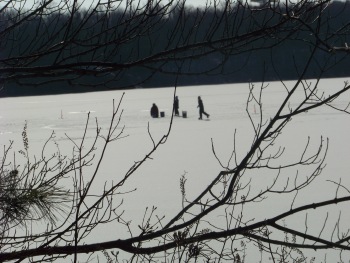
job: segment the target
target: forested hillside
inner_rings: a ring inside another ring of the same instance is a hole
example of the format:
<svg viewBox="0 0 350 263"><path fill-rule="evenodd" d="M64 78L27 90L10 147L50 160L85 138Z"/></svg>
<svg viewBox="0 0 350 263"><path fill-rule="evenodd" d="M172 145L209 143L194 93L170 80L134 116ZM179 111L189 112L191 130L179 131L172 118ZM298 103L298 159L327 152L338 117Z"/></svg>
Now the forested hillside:
<svg viewBox="0 0 350 263"><path fill-rule="evenodd" d="M243 8L238 5L230 9L224 7L218 8L201 9L176 7L163 11L161 6L152 7L145 18L144 13L118 8L111 10L87 10L81 9L72 16L67 12L49 12L37 14L25 19L17 17L12 9L6 9L1 13L0 72L3 85L0 97L78 92L114 89L174 86L176 76L178 85L199 85L204 84L297 79L300 74L299 70L306 62L315 38L310 32L310 28L318 26L311 21L292 36L293 20L285 24L285 30L273 31L274 25L283 23L283 6L278 7L281 11L269 8ZM325 46L317 50L309 71L305 74L305 78L317 78L322 71L323 77L339 77L350 76L350 62L345 53L335 53L329 57L331 51ZM326 9L321 27L320 36L335 28L340 28L350 13L350 6L343 2L332 2ZM332 43L333 46L342 46L349 41L349 34L345 31ZM224 36L237 40L216 47L216 39L222 40ZM212 43L212 48L188 49L190 45L196 46L203 42ZM167 54L169 50L181 50L182 45L187 47L185 52ZM247 39L247 33L255 34L260 31L264 33ZM21 25L8 30L21 19ZM193 58L187 61L186 56ZM327 68L321 68L327 63Z"/></svg>

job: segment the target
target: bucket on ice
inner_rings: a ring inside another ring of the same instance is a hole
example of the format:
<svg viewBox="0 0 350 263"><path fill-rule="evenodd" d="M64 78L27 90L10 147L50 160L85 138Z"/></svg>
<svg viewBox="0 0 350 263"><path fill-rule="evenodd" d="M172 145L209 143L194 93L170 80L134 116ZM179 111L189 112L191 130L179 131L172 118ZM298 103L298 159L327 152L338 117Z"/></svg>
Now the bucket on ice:
<svg viewBox="0 0 350 263"><path fill-rule="evenodd" d="M183 118L187 118L187 111L182 111L182 116Z"/></svg>
<svg viewBox="0 0 350 263"><path fill-rule="evenodd" d="M165 112L161 111L163 112L160 112L160 117L165 117Z"/></svg>

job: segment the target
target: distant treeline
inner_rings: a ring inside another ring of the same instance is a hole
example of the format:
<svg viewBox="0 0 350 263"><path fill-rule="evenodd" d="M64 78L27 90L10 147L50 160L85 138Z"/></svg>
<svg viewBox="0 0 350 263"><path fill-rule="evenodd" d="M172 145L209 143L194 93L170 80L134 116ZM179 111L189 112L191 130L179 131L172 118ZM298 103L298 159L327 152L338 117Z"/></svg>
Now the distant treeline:
<svg viewBox="0 0 350 263"><path fill-rule="evenodd" d="M112 89L148 87L159 87L174 86L176 75L168 72L175 72L179 66L179 60L144 65L131 63L159 52L189 43L189 39L181 39L185 36L191 37L191 31L195 22L191 23L191 17L198 17L198 11L192 8L186 11L186 23L180 31L174 34L174 30L177 26L179 14L175 10L169 15L162 17L154 17L155 25L148 33L132 40L132 33L129 39L120 39L120 43L111 43L99 47L100 43L108 43L108 39L114 39L126 29L120 26L118 31L111 32L105 30L106 24L101 23L97 14L89 19L77 32L76 41L82 39L84 43L72 43L69 49L58 55L59 51L46 54L45 50L49 46L58 43L65 33L62 29L69 19L68 15L54 13L45 15L45 24L42 17L38 17L29 21L22 32L19 26L13 34L14 38L8 35L6 40L1 40L0 60L4 61L8 58L20 58L30 54L36 54L37 58L29 66L53 65L58 57L65 58L65 62L88 61L96 60L99 55L104 57L106 61L122 64L131 64L119 71L79 77L79 82L67 81L65 76L57 77L56 81L36 86L27 85L15 80L5 81L4 87L0 93L0 97L81 92ZM183 73L177 79L177 85L194 85L228 83L270 81L282 79L286 80L297 79L311 51L311 43L314 39L307 30L298 33L296 37L289 38L287 33L279 32L277 40L269 36L268 31L265 37L250 43L240 49L222 52L218 50L192 60L186 60L180 65ZM325 78L346 77L350 76L350 60L345 53L337 53L331 54L326 50L318 50L305 78L318 78L321 72ZM322 30L328 30L339 27L347 20L350 13L350 6L342 2L333 2L328 8L326 15L333 18L323 26ZM208 30L216 30L210 38L222 37L227 29L227 23L222 23L215 29L211 28L212 21L217 17L218 10L207 12L203 18L201 30L195 34L196 41L205 40L208 36ZM232 21L230 31L235 30L236 34L252 27L252 21L244 20L243 24L236 25ZM109 14L109 23L120 23L120 17L126 15L121 11L115 11ZM343 46L349 39L349 34L347 32L332 45ZM85 45L90 47L96 44L96 52L83 55ZM84 13L75 17L72 26L79 26ZM253 18L257 21L266 19L266 14L260 12ZM94 38L96 32L106 32ZM280 41L284 36L286 40ZM224 62L224 67L219 66ZM33 78L32 83L37 83ZM1 14L2 18L7 15ZM0 25L1 29L6 26Z"/></svg>

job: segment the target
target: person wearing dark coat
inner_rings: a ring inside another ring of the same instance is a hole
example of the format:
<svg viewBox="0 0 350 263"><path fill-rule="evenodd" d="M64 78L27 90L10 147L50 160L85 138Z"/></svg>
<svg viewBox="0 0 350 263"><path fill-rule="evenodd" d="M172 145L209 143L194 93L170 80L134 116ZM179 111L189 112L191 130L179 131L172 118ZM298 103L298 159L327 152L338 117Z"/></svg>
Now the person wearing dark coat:
<svg viewBox="0 0 350 263"><path fill-rule="evenodd" d="M150 113L153 118L158 118L159 116L159 111L157 106L154 102L151 108Z"/></svg>
<svg viewBox="0 0 350 263"><path fill-rule="evenodd" d="M204 106L202 100L200 96L198 96L198 104L197 108L199 108L199 120L203 119L202 118L203 113L205 115L207 116L205 117L209 118L210 115L204 111Z"/></svg>
<svg viewBox="0 0 350 263"><path fill-rule="evenodd" d="M174 112L175 116L179 116L179 103L178 96L176 96L174 100Z"/></svg>

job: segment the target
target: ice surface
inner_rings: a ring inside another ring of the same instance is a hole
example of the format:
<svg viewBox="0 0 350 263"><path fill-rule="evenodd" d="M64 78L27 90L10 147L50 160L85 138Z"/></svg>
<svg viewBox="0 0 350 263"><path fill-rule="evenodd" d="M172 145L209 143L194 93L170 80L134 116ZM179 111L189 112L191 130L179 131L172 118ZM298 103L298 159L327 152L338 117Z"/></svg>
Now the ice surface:
<svg viewBox="0 0 350 263"><path fill-rule="evenodd" d="M119 197L124 199L125 216L134 222L135 227L141 221L145 207L158 206L157 214L171 218L181 206L181 196L178 179L186 172L187 199L192 200L222 169L212 151L212 141L221 163L228 165L233 148L235 132L238 159L243 157L250 147L253 134L250 121L246 113L246 104L248 93L248 84L227 84L225 85L178 87L177 92L180 102L180 113L187 110L187 118L175 117L169 139L135 175L124 186L124 192L137 188L135 192ZM95 116L103 130L108 127L112 111L112 99L117 104L124 91L101 92L48 96L5 98L0 99L0 146L7 145L10 140L14 140L16 149L21 149L21 133L27 120L30 152L38 155L45 141L54 129L56 136L56 140L61 146L61 150L69 154L73 148L65 134L77 140L82 136L86 121L87 113L90 112L91 122L89 129L88 138L93 138L95 129ZM332 180L350 187L350 153L350 115L325 107L296 117L288 124L275 146L286 146L286 158L282 162L299 157L310 135L313 149L317 149L322 135L329 138L330 144L325 168L321 180L302 197L296 199L295 206L306 201L313 202L335 197L336 185L326 180ZM154 140L160 139L169 128L174 92L172 88L126 90L122 105L123 113L120 127L124 126L127 137L112 144L109 149L99 176L99 185L95 185L95 190L101 189L106 181L119 181L132 164L145 156L153 146L147 130L148 125ZM267 120L272 116L286 95L285 89L280 82L270 83L263 93L263 118ZM249 217L260 219L270 216L287 209L290 203L284 203L282 199L276 198L273 205L263 206L258 205L245 209ZM328 79L321 82L321 87L325 92L343 87L343 79ZM198 121L197 95L202 97L206 111L210 114L210 121ZM272 178L263 173L250 175L252 186L259 188ZM151 119L149 112L152 103L156 103L161 111L165 112L165 118ZM349 92L334 102L337 106L345 106L350 100ZM322 223L327 211L312 218L313 224ZM259 117L256 106L252 103L248 108L254 119ZM106 230L104 235L114 239L123 234ZM345 221L350 221L348 208L342 215ZM331 215L337 217L340 206L331 211ZM304 217L289 224L304 224ZM295 102L302 97L300 92L294 99ZM232 159L228 167L235 167ZM295 82L286 82L290 88Z"/></svg>

